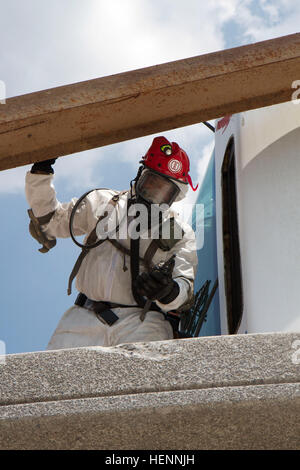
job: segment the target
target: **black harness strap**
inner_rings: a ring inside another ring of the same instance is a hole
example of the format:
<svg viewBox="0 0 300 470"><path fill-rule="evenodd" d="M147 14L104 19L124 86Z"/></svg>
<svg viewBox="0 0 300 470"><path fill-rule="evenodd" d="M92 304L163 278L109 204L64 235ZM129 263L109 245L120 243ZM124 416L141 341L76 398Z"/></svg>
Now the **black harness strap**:
<svg viewBox="0 0 300 470"><path fill-rule="evenodd" d="M90 249L100 245L105 242L108 238L98 240L96 229L99 222L107 216L107 212L100 216L95 227L89 235L85 245L79 244L75 239L72 232L72 226L73 218L79 204L91 191L89 191L82 196L77 202L72 211L70 219L70 233L73 240L77 245L82 247L82 251L76 261L69 278L67 292L69 296L72 291L72 283L74 279L78 273L82 263L84 259L88 253ZM113 196L108 203L116 206L120 196L126 193L128 191L123 191ZM119 224L114 232L117 233L119 229Z"/></svg>
<svg viewBox="0 0 300 470"><path fill-rule="evenodd" d="M144 256L144 262L149 272L152 267L153 267L153 263L152 261L156 252L157 251L159 247L158 243L156 239L155 239L153 240L152 240L147 249Z"/></svg>
<svg viewBox="0 0 300 470"><path fill-rule="evenodd" d="M143 297L139 294L138 293L136 289L135 282L139 274L139 251L140 239L138 238L136 239L131 239L130 242L130 247L131 255L130 259L131 277L132 292L135 300L140 307L144 307L146 302Z"/></svg>
<svg viewBox="0 0 300 470"><path fill-rule="evenodd" d="M108 238L107 241L109 241L114 247L120 251L125 255L131 256L131 251L122 245L122 244L118 242L114 239ZM147 264L146 260L140 257L139 256L139 261L145 265L147 268Z"/></svg>
<svg viewBox="0 0 300 470"><path fill-rule="evenodd" d="M91 248L87 248L83 247L81 252L76 261L69 278L68 284L68 288L67 292L69 296L70 295L72 290L72 283L78 272L85 257L88 253L90 249ZM97 239L96 231L95 227L92 232L90 234L87 240L86 245L94 244ZM104 239L102 240L102 243L107 240Z"/></svg>
<svg viewBox="0 0 300 470"><path fill-rule="evenodd" d="M135 282L139 274L139 253L140 239L138 238L136 239L131 239L130 243L131 251L130 265L131 269L131 280L132 290L133 296L139 307L144 308L147 302L137 291ZM153 302L148 306L148 310L149 309L163 313L161 309Z"/></svg>

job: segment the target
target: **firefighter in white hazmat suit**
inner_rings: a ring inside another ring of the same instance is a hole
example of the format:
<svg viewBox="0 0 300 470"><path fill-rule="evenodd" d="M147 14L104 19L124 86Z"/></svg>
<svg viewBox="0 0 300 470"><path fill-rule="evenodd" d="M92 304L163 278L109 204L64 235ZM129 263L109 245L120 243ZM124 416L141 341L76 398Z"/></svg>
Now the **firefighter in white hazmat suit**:
<svg viewBox="0 0 300 470"><path fill-rule="evenodd" d="M168 312L183 309L191 300L193 293L193 284L197 263L196 245L194 232L188 224L182 222L170 208L172 203L181 199L186 195L189 184L193 188L189 174L189 160L186 154L177 144L162 137L156 137L148 151L141 161L142 165L129 191L117 191L106 189L91 190L82 200L73 199L68 203L61 203L57 200L53 182L53 160L36 163L26 175L26 195L30 208L30 233L44 246L40 251L45 252L56 244L56 237L71 237L87 234L83 243L90 249L83 248L70 276L69 287L70 294L72 279L76 277L76 288L80 292L74 304L64 313L46 349L56 349L86 346L110 346L131 342L165 340L174 338L174 325ZM128 235L128 223L137 218L132 208L139 204L146 209L148 230L135 226L137 236ZM105 221L105 228L113 213L117 221L113 236L104 236L99 228ZM151 209L155 205L161 209L157 232L150 232L153 216ZM156 264L169 260L173 257L172 272L152 269ZM161 228L171 221L171 231L166 238ZM175 227L180 230L180 236L174 236ZM126 227L126 236L124 236L124 223Z"/></svg>

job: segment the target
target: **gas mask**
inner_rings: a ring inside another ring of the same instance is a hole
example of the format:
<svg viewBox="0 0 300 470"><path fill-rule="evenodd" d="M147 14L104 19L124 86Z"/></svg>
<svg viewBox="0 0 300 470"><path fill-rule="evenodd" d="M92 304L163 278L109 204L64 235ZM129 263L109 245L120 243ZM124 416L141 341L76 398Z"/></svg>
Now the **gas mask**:
<svg viewBox="0 0 300 470"><path fill-rule="evenodd" d="M136 185L137 202L144 203L148 208L153 204L170 206L174 202L178 195L180 191L179 187L170 179L161 175L150 170L146 169L139 178Z"/></svg>

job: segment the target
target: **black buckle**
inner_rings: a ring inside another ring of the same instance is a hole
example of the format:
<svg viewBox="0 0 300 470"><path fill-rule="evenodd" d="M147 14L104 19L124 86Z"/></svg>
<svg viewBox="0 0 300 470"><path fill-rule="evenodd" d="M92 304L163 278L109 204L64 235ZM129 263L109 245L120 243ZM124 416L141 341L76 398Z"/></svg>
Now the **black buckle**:
<svg viewBox="0 0 300 470"><path fill-rule="evenodd" d="M110 308L110 302L99 302L88 299L86 295L80 292L75 301L75 305L77 305L92 311L96 314L97 318L102 322L110 326L114 324L119 318Z"/></svg>
<svg viewBox="0 0 300 470"><path fill-rule="evenodd" d="M77 297L74 303L75 305L83 307L87 299L87 296L84 294L80 292Z"/></svg>
<svg viewBox="0 0 300 470"><path fill-rule="evenodd" d="M109 310L106 310L98 312L95 309L95 313L97 317L100 321L102 320L107 324L110 326L112 326L119 318L113 311L108 309Z"/></svg>

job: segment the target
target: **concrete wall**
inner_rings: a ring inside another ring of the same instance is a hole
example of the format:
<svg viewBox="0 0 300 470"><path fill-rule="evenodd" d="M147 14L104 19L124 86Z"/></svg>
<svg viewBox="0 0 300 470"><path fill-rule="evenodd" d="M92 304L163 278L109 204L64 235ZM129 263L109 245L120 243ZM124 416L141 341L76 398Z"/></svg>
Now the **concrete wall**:
<svg viewBox="0 0 300 470"><path fill-rule="evenodd" d="M300 333L264 334L209 337L161 342L126 344L109 348L97 347L8 355L0 366L0 449L151 449L300 449Z"/></svg>

